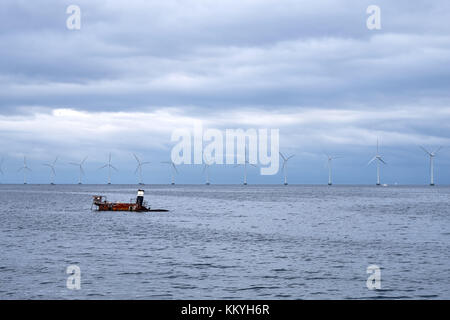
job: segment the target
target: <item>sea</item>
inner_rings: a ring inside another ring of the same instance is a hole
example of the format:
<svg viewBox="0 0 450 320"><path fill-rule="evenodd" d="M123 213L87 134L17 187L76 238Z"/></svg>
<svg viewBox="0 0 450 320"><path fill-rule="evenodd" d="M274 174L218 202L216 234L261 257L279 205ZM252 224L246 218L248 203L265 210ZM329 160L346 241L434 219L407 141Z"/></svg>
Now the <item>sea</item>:
<svg viewBox="0 0 450 320"><path fill-rule="evenodd" d="M233 185L0 185L0 299L450 299L450 186L399 186ZM138 188L144 188L150 207L171 210L167 212L136 213L130 212L100 212L91 210L92 195L104 195L111 201L128 201L135 196ZM375 268L377 272L377 289L372 285ZM74 275L78 277L79 286L74 288ZM74 265L80 272L72 274Z"/></svg>

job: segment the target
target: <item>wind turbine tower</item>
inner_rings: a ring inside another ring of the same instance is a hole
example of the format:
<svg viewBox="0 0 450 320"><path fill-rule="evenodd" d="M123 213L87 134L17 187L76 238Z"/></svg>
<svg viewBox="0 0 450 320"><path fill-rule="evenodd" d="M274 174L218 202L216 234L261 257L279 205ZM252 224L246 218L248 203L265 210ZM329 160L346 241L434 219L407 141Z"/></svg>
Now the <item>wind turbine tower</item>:
<svg viewBox="0 0 450 320"><path fill-rule="evenodd" d="M107 167L108 169L108 180L107 184L110 185L111 183L111 169L113 169L117 172L118 171L116 167L114 167L111 163L111 154L110 152L108 163L103 166L99 168L99 170Z"/></svg>
<svg viewBox="0 0 450 320"><path fill-rule="evenodd" d="M137 166L134 174L139 173L139 185L144 185L142 175L142 166L148 164L150 164L150 162L141 162L139 158L135 155L137 154L133 154L137 162Z"/></svg>
<svg viewBox="0 0 450 320"><path fill-rule="evenodd" d="M69 164L80 167L79 168L79 177L78 184L81 185L82 183L82 177L85 173L84 168L83 170L83 165L85 161L86 161L88 157L85 157L80 163L76 163L72 162Z"/></svg>
<svg viewBox="0 0 450 320"><path fill-rule="evenodd" d="M288 160L295 156L296 155L292 155L288 157L285 157L280 151L279 153L282 158L283 162L282 168L284 176L284 185L288 185L287 180L287 164Z"/></svg>
<svg viewBox="0 0 450 320"><path fill-rule="evenodd" d="M327 154L326 153L327 161L328 171L329 175L328 180L328 185L331 186L332 184L332 161L335 159L341 158L340 156L336 156L334 157Z"/></svg>
<svg viewBox="0 0 450 320"><path fill-rule="evenodd" d="M0 173L3 177L4 174L3 169L4 158L2 157L0 161Z"/></svg>
<svg viewBox="0 0 450 320"><path fill-rule="evenodd" d="M211 163L206 161L205 160L205 164L203 168L203 174L207 173L206 174L206 180L205 184L208 185L210 185L210 180L209 169L211 165Z"/></svg>
<svg viewBox="0 0 450 320"><path fill-rule="evenodd" d="M50 184L52 185L56 184L54 183L54 179L56 175L55 166L58 159L58 157L56 157L53 163L47 164L42 164L45 166L49 167L51 169L50 174Z"/></svg>
<svg viewBox="0 0 450 320"><path fill-rule="evenodd" d="M428 150L421 146L420 147L423 151L429 155L430 159L430 186L434 186L435 185L434 180L434 158L438 152L442 149L442 146L441 146L433 152L429 152Z"/></svg>
<svg viewBox="0 0 450 320"><path fill-rule="evenodd" d="M239 167L237 166L243 165L244 169L244 176L243 185L247 185L247 165L252 165L250 166L256 167L256 165L250 163L249 161L249 157L247 147L245 148L244 163L245 164L238 164L233 167Z"/></svg>
<svg viewBox="0 0 450 320"><path fill-rule="evenodd" d="M22 183L27 184L26 174L29 170L29 172L33 171L28 167L26 160L26 158L24 155L24 161L23 166L17 171L23 171L24 182Z"/></svg>
<svg viewBox="0 0 450 320"><path fill-rule="evenodd" d="M162 163L170 165L171 169L171 185L175 185L175 174L178 174L178 171L174 162L172 161L164 161L160 163Z"/></svg>
<svg viewBox="0 0 450 320"><path fill-rule="evenodd" d="M385 164L386 164L379 152L379 143L377 138L377 152L375 156L368 162L368 166L369 165L374 161L376 161L377 165L377 181L376 185L379 186L380 184L380 163Z"/></svg>

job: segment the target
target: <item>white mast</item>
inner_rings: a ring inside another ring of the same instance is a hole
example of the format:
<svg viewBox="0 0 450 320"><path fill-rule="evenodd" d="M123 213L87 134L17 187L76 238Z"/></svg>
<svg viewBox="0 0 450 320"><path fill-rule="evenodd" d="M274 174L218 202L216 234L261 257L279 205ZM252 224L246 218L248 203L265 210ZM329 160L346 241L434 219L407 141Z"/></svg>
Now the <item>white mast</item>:
<svg viewBox="0 0 450 320"><path fill-rule="evenodd" d="M430 158L430 186L434 186L435 185L434 180L434 158L438 152L442 149L442 145L433 152L430 152L422 146L419 147L428 154Z"/></svg>
<svg viewBox="0 0 450 320"><path fill-rule="evenodd" d="M53 185L54 185L54 179L56 175L55 166L58 159L58 157L56 157L53 163L49 164L42 164L45 166L49 167L51 169L50 174L50 184Z"/></svg>
<svg viewBox="0 0 450 320"><path fill-rule="evenodd" d="M375 156L368 162L368 165L372 163L373 161L377 161L377 181L376 185L380 185L380 163L386 164L382 157L379 153L379 143L377 138L377 152Z"/></svg>
<svg viewBox="0 0 450 320"><path fill-rule="evenodd" d="M98 169L102 169L106 167L108 168L108 184L111 184L111 168L115 170L116 171L118 171L116 167L114 167L111 163L111 152L109 155L109 159L108 163Z"/></svg>
<svg viewBox="0 0 450 320"><path fill-rule="evenodd" d="M280 151L279 153L282 158L283 162L282 168L284 176L284 185L288 185L287 178L287 164L288 160L295 156L296 155L292 155L288 157L285 157Z"/></svg>
<svg viewBox="0 0 450 320"><path fill-rule="evenodd" d="M178 171L174 162L172 161L164 161L160 163L162 163L170 165L171 171L171 185L175 185L175 174L178 174Z"/></svg>
<svg viewBox="0 0 450 320"><path fill-rule="evenodd" d="M23 171L23 178L24 184L27 184L26 173L28 171L32 171L27 165L26 158L24 155L24 162L23 167L19 168L18 172Z"/></svg>

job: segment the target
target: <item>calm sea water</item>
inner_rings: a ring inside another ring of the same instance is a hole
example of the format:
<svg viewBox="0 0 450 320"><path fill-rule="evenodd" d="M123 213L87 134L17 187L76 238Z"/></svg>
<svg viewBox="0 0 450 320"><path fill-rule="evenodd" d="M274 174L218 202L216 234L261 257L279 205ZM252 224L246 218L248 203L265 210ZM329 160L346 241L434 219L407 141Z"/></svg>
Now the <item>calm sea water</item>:
<svg viewBox="0 0 450 320"><path fill-rule="evenodd" d="M0 202L2 206L0 217L0 298L51 299L342 299L394 298L405 299L450 299L450 187L294 186L145 186L147 199L153 208L168 208L169 213L120 213L91 211L91 195L104 194L109 200L126 201L135 196L138 186L120 185L105 186L93 185L20 186L0 185ZM366 268L372 263L381 267L381 290L371 291L366 288ZM66 267L74 264L81 268L81 290L66 289Z"/></svg>

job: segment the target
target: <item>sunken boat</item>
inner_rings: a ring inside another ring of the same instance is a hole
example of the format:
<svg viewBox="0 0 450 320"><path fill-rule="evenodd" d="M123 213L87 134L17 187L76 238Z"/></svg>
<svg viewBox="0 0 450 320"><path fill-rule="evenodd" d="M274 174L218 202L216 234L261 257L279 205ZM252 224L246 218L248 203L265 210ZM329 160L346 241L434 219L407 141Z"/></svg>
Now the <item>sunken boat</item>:
<svg viewBox="0 0 450 320"><path fill-rule="evenodd" d="M132 199L129 203L113 202L109 202L105 196L97 195L93 196L92 208L96 207L96 211L120 211L143 212L167 212L170 210L162 209L151 209L147 202L144 199L144 190L138 190L136 200Z"/></svg>

